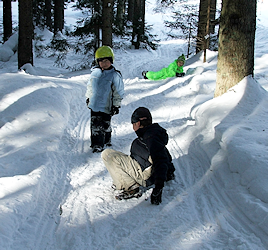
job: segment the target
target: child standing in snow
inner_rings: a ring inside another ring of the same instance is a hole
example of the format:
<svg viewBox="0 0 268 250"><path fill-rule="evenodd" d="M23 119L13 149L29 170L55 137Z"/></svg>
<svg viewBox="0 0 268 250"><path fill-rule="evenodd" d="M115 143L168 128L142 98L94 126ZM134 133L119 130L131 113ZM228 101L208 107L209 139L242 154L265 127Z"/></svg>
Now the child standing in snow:
<svg viewBox="0 0 268 250"><path fill-rule="evenodd" d="M105 146L111 146L111 135L112 131L111 124L111 117L119 113L119 109L121 105L121 100L123 99L124 91L124 86L121 73L114 68L113 64L114 58L114 54L112 49L108 46L103 46L98 48L95 54L95 60L98 65L93 68L87 85L86 98L87 96L86 102L88 107L91 111L91 146L94 152L101 152Z"/></svg>
<svg viewBox="0 0 268 250"><path fill-rule="evenodd" d="M152 71L143 71L142 74L144 77L144 79L154 80L158 80L165 79L169 77L175 77L173 76L181 77L185 75L185 74L183 71L183 66L185 62L185 57L183 53L181 56L180 56L166 68L161 69L161 70L156 72Z"/></svg>

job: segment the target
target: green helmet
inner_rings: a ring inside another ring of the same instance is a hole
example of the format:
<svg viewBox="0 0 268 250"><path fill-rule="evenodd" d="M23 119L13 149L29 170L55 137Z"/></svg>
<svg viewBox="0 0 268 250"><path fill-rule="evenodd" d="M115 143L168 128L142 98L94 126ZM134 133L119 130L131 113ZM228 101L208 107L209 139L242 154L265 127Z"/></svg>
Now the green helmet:
<svg viewBox="0 0 268 250"><path fill-rule="evenodd" d="M106 46L105 45L97 49L96 53L95 54L95 59L97 63L98 61L98 59L105 58L111 58L113 62L114 60L114 54L112 49L110 48L112 47Z"/></svg>

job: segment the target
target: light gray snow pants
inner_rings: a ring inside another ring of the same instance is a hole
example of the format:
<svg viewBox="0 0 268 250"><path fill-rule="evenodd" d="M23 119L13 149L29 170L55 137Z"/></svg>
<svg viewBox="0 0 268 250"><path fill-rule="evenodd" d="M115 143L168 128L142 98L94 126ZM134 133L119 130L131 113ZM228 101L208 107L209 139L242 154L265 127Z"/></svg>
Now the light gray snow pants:
<svg viewBox="0 0 268 250"><path fill-rule="evenodd" d="M111 149L105 149L101 155L103 161L113 180L113 184L115 185L118 190L124 189L127 190L133 185L137 183L142 186L146 186L146 180L150 177L151 173L151 167L146 168L143 172L138 162L130 157L130 156L118 151Z"/></svg>

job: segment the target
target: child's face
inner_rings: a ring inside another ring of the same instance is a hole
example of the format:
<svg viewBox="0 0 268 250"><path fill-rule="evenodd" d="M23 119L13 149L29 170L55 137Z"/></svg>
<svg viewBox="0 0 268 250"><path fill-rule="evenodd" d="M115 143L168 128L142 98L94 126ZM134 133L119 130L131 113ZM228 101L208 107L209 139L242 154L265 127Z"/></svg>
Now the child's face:
<svg viewBox="0 0 268 250"><path fill-rule="evenodd" d="M106 59L102 60L99 60L99 66L100 66L102 70L106 70L106 69L110 68L111 64L110 60Z"/></svg>
<svg viewBox="0 0 268 250"><path fill-rule="evenodd" d="M179 67L183 66L184 64L184 62L182 61L178 61L177 64Z"/></svg>

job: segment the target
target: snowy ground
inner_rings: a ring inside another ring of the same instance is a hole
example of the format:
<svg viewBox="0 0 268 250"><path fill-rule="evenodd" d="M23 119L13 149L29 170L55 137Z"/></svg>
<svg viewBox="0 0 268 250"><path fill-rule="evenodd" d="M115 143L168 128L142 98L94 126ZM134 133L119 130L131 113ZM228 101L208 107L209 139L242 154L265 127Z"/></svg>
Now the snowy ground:
<svg viewBox="0 0 268 250"><path fill-rule="evenodd" d="M35 59L35 67L25 66L26 71L17 72L16 54L7 62L0 62L0 249L10 250L47 249L145 249L187 249L191 250L216 249L258 250L268 249L268 170L267 143L268 120L267 116L268 100L268 52L267 43L268 25L260 18L256 35L255 68L255 78L247 77L221 97L213 99L216 77L217 52L208 52L208 63L202 64L202 54L188 59L185 67L186 77L156 81L142 80L141 70L157 70L173 61L177 55L186 51L186 45L179 41L162 43L159 50L152 52L145 50L115 50L115 66L122 72L125 85L125 95L120 113L112 118L112 141L114 149L129 153L130 145L135 136L130 123L130 116L134 109L140 106L147 106L152 112L153 120L167 129L170 139L168 146L176 169L176 180L169 183L164 188L162 205L154 206L147 200L152 190L147 191L141 198L124 201L115 200L111 185L111 179L99 155L91 153L90 144L89 111L86 107L84 94L90 71L69 72L54 67L50 59ZM263 12L268 3L262 3Z"/></svg>

